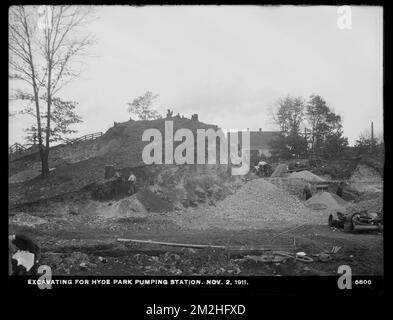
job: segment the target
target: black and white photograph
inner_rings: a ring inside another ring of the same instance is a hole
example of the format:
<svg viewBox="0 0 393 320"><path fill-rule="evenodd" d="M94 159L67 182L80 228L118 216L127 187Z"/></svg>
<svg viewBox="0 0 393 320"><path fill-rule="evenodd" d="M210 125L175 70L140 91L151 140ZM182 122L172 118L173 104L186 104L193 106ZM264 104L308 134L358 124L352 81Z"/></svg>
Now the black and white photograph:
<svg viewBox="0 0 393 320"><path fill-rule="evenodd" d="M384 7L375 5L84 5L13 5L8 8L8 200L9 278L36 279L30 283L38 289L56 289L59 285L37 279L79 278L110 277L113 285L123 286L182 284L248 288L255 279L332 277L332 288L338 291L372 287L375 276L384 277L384 231L383 204L385 153L384 130Z"/></svg>

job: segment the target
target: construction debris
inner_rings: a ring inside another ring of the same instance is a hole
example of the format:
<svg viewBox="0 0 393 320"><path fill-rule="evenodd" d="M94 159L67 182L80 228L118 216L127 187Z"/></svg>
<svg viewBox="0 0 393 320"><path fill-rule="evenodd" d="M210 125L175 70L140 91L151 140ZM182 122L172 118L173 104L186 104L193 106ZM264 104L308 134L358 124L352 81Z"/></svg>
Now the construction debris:
<svg viewBox="0 0 393 320"><path fill-rule="evenodd" d="M106 263L107 261L108 260L104 258L100 256L99 258L98 256L99 261L103 263Z"/></svg>
<svg viewBox="0 0 393 320"><path fill-rule="evenodd" d="M334 254L338 253L341 249L341 247L339 246L334 246L331 251L332 254Z"/></svg>
<svg viewBox="0 0 393 320"><path fill-rule="evenodd" d="M346 213L338 212L334 215L335 214L329 214L328 224L330 227L334 227L344 229L344 231L352 232L365 231L383 231L383 218L382 213L376 212L368 212L364 209L363 211Z"/></svg>
<svg viewBox="0 0 393 320"><path fill-rule="evenodd" d="M274 263L281 263L293 257L290 253L284 252L274 251L272 252L268 252L262 255L254 256L256 255L246 255L243 259L250 260L256 262L260 262L267 263L265 262Z"/></svg>
<svg viewBox="0 0 393 320"><path fill-rule="evenodd" d="M317 259L322 262L328 262L332 260L332 256L328 253L322 253L314 255L319 258Z"/></svg>
<svg viewBox="0 0 393 320"><path fill-rule="evenodd" d="M308 263L312 263L314 260L310 257L309 257L303 252L299 252L294 255L288 252L282 251L271 251L273 252L268 252L261 255L255 256L257 255L246 255L243 259L250 260L256 262L261 262L265 263L268 262L279 263L287 261L289 259L293 259L297 261Z"/></svg>

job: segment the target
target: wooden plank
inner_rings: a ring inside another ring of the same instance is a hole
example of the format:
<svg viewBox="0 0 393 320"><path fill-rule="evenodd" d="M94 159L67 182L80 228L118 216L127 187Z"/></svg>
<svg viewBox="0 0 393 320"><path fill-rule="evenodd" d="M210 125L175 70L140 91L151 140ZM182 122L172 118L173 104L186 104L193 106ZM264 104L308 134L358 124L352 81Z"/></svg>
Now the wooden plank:
<svg viewBox="0 0 393 320"><path fill-rule="evenodd" d="M191 244L187 244L167 242L144 240L130 239L118 238L116 241L130 243L128 242L134 243L147 244L167 246L188 248L201 249L207 248L218 249L226 250L239 253L245 252L266 251L279 250L284 251L290 249L295 249L295 246L280 246L274 245L252 246L235 246L213 245Z"/></svg>
<svg viewBox="0 0 393 320"><path fill-rule="evenodd" d="M211 245L190 244L173 243L169 242L165 242L146 240L128 239L118 238L117 241L122 242L129 242L147 244L152 244L170 246L178 247L193 248L211 248L224 249L227 247L223 246Z"/></svg>

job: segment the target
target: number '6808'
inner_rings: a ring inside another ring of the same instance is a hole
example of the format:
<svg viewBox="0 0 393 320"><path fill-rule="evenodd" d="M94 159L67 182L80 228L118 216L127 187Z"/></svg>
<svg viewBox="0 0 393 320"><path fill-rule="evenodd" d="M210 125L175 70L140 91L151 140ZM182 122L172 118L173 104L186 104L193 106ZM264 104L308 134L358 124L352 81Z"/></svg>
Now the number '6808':
<svg viewBox="0 0 393 320"><path fill-rule="evenodd" d="M368 285L366 284L371 285L372 283L372 281L370 280L363 280L359 279L361 280L355 280L355 284L360 285L364 284Z"/></svg>

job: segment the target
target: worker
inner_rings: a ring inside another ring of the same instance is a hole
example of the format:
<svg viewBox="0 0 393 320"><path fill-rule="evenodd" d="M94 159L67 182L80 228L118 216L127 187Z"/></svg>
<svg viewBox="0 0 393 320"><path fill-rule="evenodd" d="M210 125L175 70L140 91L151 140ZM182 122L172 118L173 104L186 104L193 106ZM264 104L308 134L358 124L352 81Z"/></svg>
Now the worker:
<svg viewBox="0 0 393 320"><path fill-rule="evenodd" d="M343 191L344 183L342 182L341 181L337 189L336 194L340 197L342 198L343 194Z"/></svg>
<svg viewBox="0 0 393 320"><path fill-rule="evenodd" d="M113 189L112 191L114 196L116 196L116 197L122 194L125 191L122 191L125 185L125 179L124 177L117 169L113 177L114 181Z"/></svg>
<svg viewBox="0 0 393 320"><path fill-rule="evenodd" d="M271 168L270 164L266 163L265 164L263 167L264 172L264 176L266 177L270 176L271 172Z"/></svg>
<svg viewBox="0 0 393 320"><path fill-rule="evenodd" d="M129 194L132 195L136 192L136 177L133 172L131 172L128 179L129 185Z"/></svg>
<svg viewBox="0 0 393 320"><path fill-rule="evenodd" d="M311 188L310 190L310 185L311 184L307 183L304 188L303 191L303 195L305 195L305 199L306 201L310 198L312 197Z"/></svg>
<svg viewBox="0 0 393 320"><path fill-rule="evenodd" d="M264 171L264 167L266 164L266 162L262 160L258 163L258 175L261 177L262 176Z"/></svg>

